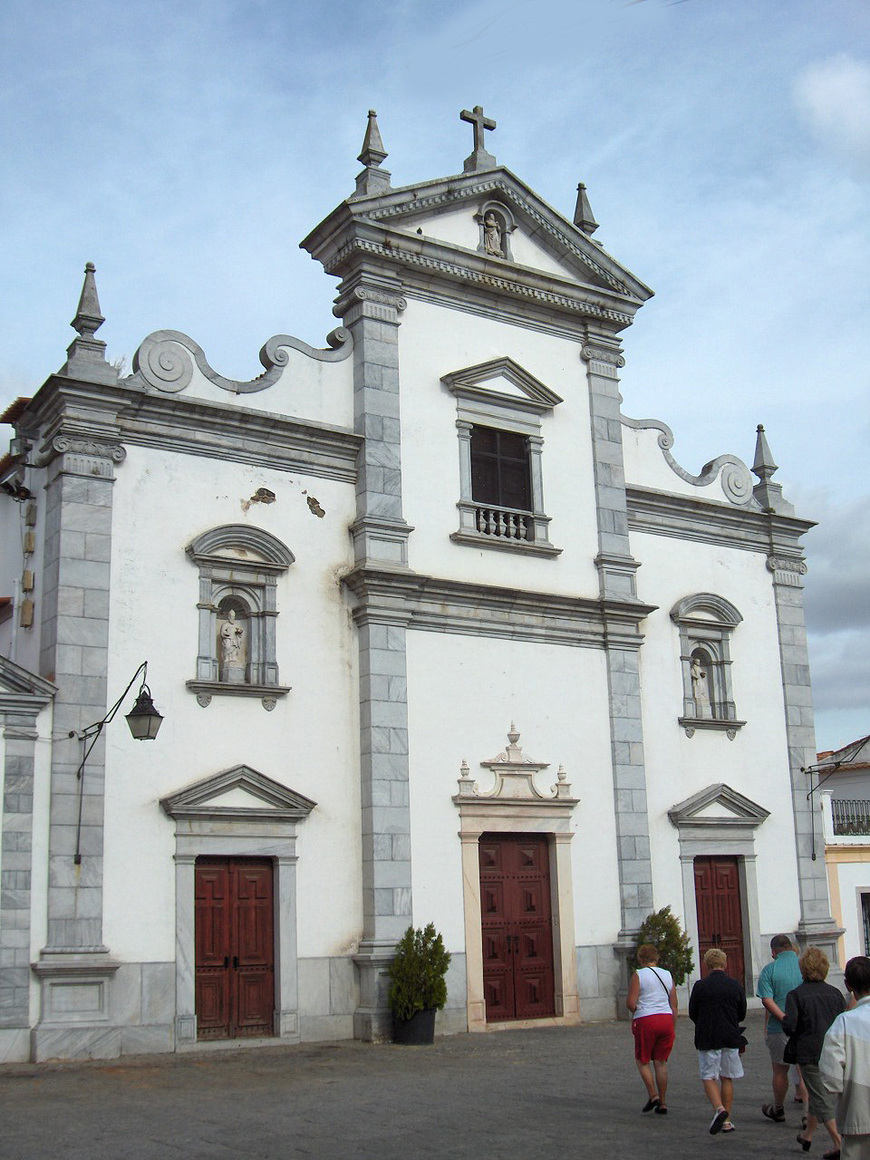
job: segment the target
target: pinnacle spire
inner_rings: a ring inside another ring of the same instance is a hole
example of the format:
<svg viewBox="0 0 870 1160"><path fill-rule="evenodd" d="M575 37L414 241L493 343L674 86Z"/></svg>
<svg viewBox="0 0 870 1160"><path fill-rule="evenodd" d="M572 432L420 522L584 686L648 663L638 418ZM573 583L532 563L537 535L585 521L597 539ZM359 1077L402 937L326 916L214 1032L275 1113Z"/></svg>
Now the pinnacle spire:
<svg viewBox="0 0 870 1160"><path fill-rule="evenodd" d="M757 429L757 434L755 454L752 470L763 483L767 482L778 469L771 452L765 433L764 425L758 424Z"/></svg>
<svg viewBox="0 0 870 1160"><path fill-rule="evenodd" d="M577 187L577 197L573 220L576 226L589 236L599 228L599 224L595 221L587 194L585 184L579 183Z"/></svg>
<svg viewBox="0 0 870 1160"><path fill-rule="evenodd" d="M71 378L100 383L117 383L118 371L105 360L106 342L95 337L96 332L105 320L101 312L95 277L95 265L89 261L85 267L85 276L75 317L70 325L79 333L67 349L67 360L60 373Z"/></svg>
<svg viewBox="0 0 870 1160"><path fill-rule="evenodd" d="M354 197L358 197L382 193L389 190L391 174L380 166L388 155L384 148L377 121L376 110L369 110L367 126L361 151L357 158L366 168L357 176Z"/></svg>
<svg viewBox="0 0 870 1160"><path fill-rule="evenodd" d="M358 160L367 167L379 167L389 154L384 150L383 143L377 122L377 115L375 110L369 110L367 127L361 152L358 156Z"/></svg>
<svg viewBox="0 0 870 1160"><path fill-rule="evenodd" d="M105 320L101 313L95 278L95 265L91 262L86 262L85 277L75 317L70 325L78 332L81 337L93 340L96 332Z"/></svg>
<svg viewBox="0 0 870 1160"><path fill-rule="evenodd" d="M764 425L758 424L755 453L752 471L759 479L759 483L754 486L753 495L763 509L781 514L794 514L794 507L783 497L781 484L772 482L772 477L778 469L766 438Z"/></svg>

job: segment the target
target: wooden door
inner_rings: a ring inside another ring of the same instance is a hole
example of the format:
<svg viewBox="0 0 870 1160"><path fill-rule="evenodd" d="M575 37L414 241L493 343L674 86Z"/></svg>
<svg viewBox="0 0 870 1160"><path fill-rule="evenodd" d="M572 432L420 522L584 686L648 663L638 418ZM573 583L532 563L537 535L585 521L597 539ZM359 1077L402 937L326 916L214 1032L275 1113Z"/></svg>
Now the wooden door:
<svg viewBox="0 0 870 1160"><path fill-rule="evenodd" d="M550 899L549 849L546 837L539 835L485 835L479 843L483 956L483 981L488 1021L495 1021L552 1016L555 1012L553 960L553 939Z"/></svg>
<svg viewBox="0 0 870 1160"><path fill-rule="evenodd" d="M195 870L195 978L198 1039L214 1039L273 1035L274 1003L273 872L269 859L223 858L203 857L197 859Z"/></svg>
<svg viewBox="0 0 870 1160"><path fill-rule="evenodd" d="M744 957L738 863L737 857L704 857L694 858L694 876L699 938L699 965L703 976L708 972L702 961L705 950L715 946L725 951L727 958L726 972L745 986Z"/></svg>

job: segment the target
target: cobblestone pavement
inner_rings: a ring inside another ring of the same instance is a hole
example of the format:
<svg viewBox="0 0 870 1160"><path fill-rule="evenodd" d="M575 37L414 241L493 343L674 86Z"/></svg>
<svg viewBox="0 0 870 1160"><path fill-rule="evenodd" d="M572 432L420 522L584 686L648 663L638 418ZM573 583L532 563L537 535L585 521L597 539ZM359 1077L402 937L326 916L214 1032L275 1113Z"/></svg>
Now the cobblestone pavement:
<svg viewBox="0 0 870 1160"><path fill-rule="evenodd" d="M803 1154L796 1142L802 1109L789 1098L787 1124L777 1125L761 1117L760 1105L770 1098L769 1065L758 1012L749 1014L745 1080L736 1082L733 1135L709 1136L711 1111L702 1093L689 1020L681 1018L670 1068L669 1115L640 1114L646 1096L634 1065L631 1034L627 1023L592 1024L573 1029L544 1029L455 1036L437 1040L433 1047L374 1046L358 1042L133 1058L110 1062L0 1066L0 1157L4 1160L268 1160L313 1156L328 1160L436 1158L535 1158L619 1156L651 1160L709 1157L765 1158ZM830 1146L822 1130L816 1137L811 1155L819 1158Z"/></svg>

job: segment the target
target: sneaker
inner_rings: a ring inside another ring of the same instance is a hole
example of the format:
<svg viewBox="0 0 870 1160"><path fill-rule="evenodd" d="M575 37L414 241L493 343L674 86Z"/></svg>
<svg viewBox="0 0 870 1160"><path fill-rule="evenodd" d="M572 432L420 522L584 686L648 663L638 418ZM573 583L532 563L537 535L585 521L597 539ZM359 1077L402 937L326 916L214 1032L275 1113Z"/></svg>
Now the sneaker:
<svg viewBox="0 0 870 1160"><path fill-rule="evenodd" d="M714 1135L722 1131L724 1125L728 1118L728 1113L723 1107L716 1112L711 1122L709 1129L709 1134Z"/></svg>

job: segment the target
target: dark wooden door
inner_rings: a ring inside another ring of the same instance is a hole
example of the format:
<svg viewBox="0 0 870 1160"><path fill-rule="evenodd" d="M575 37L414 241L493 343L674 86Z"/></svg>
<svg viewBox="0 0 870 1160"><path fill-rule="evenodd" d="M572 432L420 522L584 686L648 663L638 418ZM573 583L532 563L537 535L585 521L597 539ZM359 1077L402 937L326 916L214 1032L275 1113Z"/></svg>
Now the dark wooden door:
<svg viewBox="0 0 870 1160"><path fill-rule="evenodd" d="M738 865L737 857L704 857L694 858L694 878L699 937L699 964L702 975L708 973L702 959L705 951L714 945L725 951L728 960L726 972L745 986L744 957Z"/></svg>
<svg viewBox="0 0 870 1160"><path fill-rule="evenodd" d="M268 859L224 858L197 858L195 870L195 978L198 1039L213 1039L272 1035L274 1003L273 865Z"/></svg>
<svg viewBox="0 0 870 1160"><path fill-rule="evenodd" d="M479 843L483 955L483 978L487 1020L496 1021L551 1016L555 1013L554 998L553 943L550 897L549 849L547 839L540 835L485 835Z"/></svg>

